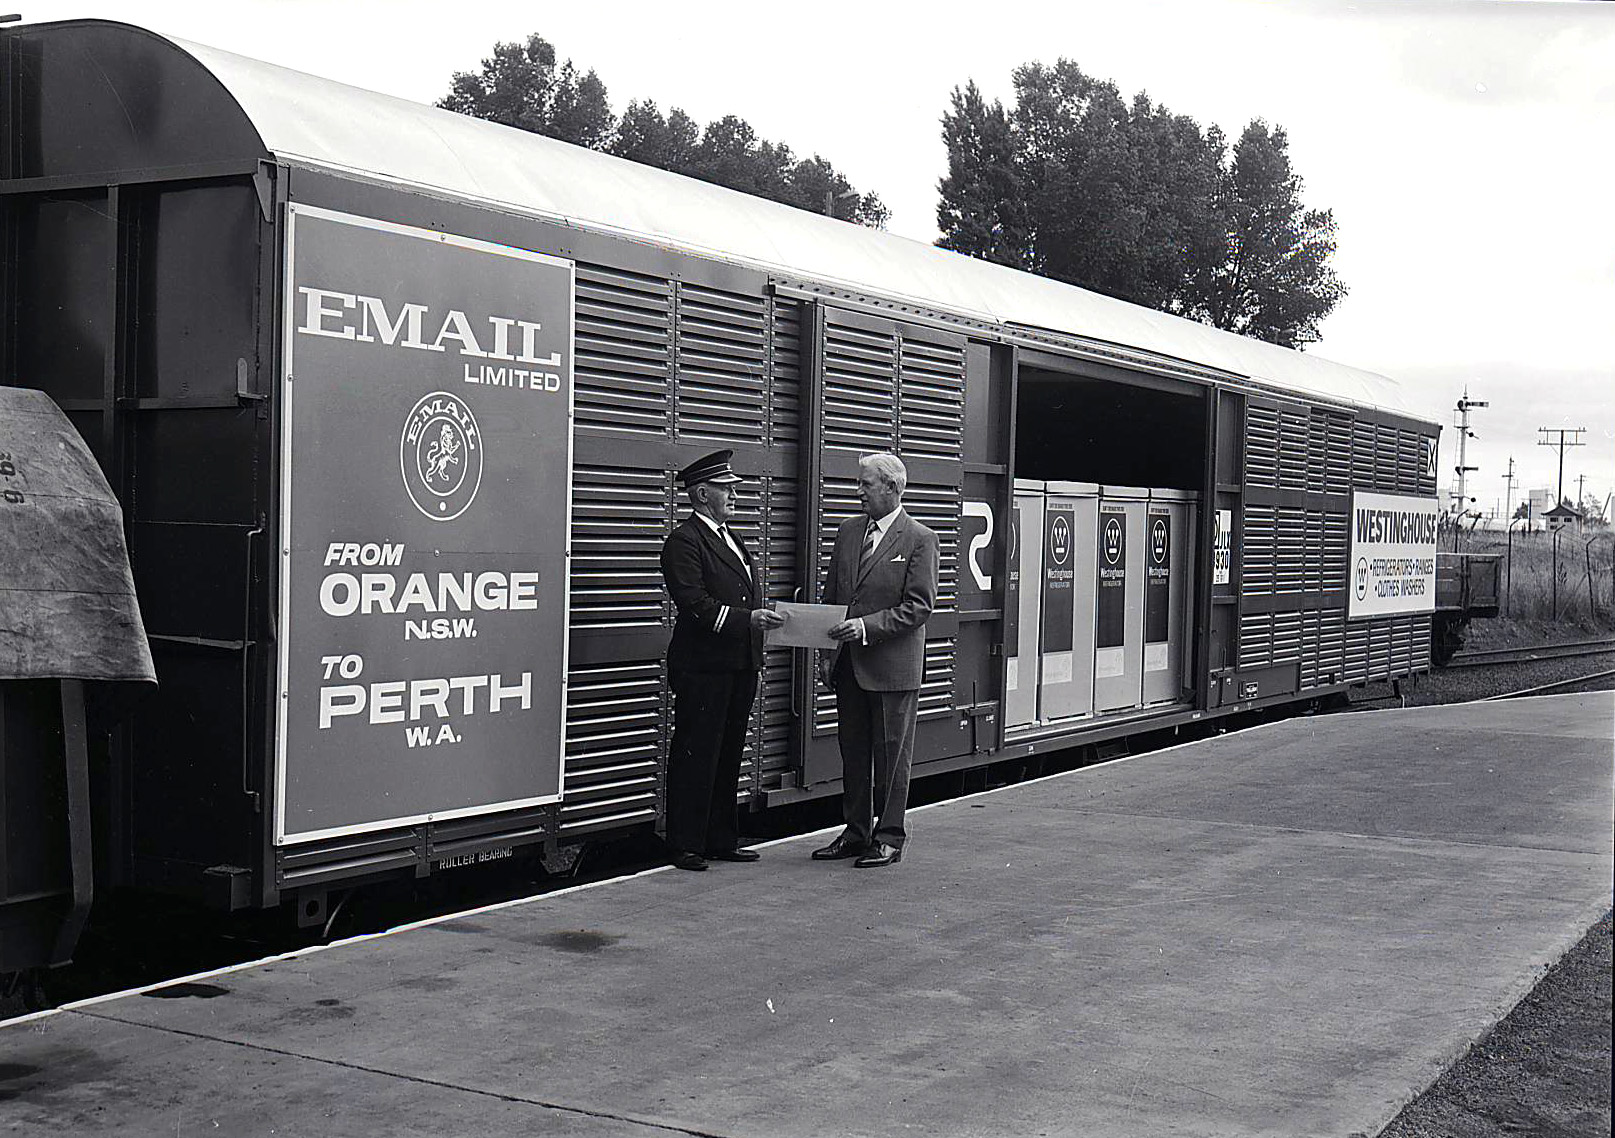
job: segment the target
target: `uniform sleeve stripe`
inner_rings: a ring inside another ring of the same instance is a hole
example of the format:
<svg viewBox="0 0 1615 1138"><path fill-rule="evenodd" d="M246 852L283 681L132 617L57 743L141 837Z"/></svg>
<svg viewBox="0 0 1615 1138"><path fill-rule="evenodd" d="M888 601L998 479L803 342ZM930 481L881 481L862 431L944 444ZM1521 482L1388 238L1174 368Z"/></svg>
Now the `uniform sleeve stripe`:
<svg viewBox="0 0 1615 1138"><path fill-rule="evenodd" d="M730 611L730 607L726 605L721 607L716 618L713 631L717 633L721 632L726 621Z"/></svg>

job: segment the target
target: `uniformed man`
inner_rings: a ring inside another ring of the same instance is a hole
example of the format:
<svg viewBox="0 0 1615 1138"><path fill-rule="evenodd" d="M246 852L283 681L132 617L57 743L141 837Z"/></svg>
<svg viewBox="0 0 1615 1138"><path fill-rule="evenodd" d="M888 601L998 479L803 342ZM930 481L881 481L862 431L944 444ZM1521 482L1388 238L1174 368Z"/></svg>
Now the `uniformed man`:
<svg viewBox="0 0 1615 1138"><path fill-rule="evenodd" d="M674 700L674 727L666 778L666 841L678 869L705 871L708 859L737 862L757 861L758 853L738 847L737 781L763 654L762 631L784 624L783 618L765 606L752 559L741 538L730 529L740 477L731 468L732 450L721 450L704 456L678 473L693 511L667 538L660 557L665 584L678 612L667 655L668 673Z"/></svg>

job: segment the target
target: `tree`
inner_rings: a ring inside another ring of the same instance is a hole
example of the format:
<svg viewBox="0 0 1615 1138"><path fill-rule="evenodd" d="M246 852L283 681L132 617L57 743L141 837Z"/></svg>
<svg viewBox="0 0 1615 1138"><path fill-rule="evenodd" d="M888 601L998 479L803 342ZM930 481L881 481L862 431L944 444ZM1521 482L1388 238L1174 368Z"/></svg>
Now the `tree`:
<svg viewBox="0 0 1615 1138"><path fill-rule="evenodd" d="M830 162L815 154L812 158L798 160L785 174L792 203L804 209L828 213L838 218L876 228L884 228L889 218L889 211L875 194L859 193Z"/></svg>
<svg viewBox="0 0 1615 1138"><path fill-rule="evenodd" d="M1035 272L1120 298L1294 347L1316 340L1318 324L1346 291L1327 263L1334 250L1334 222L1329 210L1304 210L1283 133L1256 120L1247 127L1230 159L1224 136L1139 94L1128 103L1114 84L1088 75L1069 59L1050 66L1031 62L1014 71L1015 107L987 104L973 82L953 92L952 107L941 119L950 169L939 185L939 245Z"/></svg>
<svg viewBox="0 0 1615 1138"><path fill-rule="evenodd" d="M952 93L952 114L943 116L944 135L949 157L948 173L939 183L938 225L944 234L939 246L1012 267L1025 267L1030 263L1031 246L1015 139L1002 102L986 103L973 80L962 90L956 86Z"/></svg>
<svg viewBox="0 0 1615 1138"><path fill-rule="evenodd" d="M688 173L693 165L701 130L694 120L679 108L673 108L665 118L653 100L630 101L617 125L616 136L610 148L612 154L635 161L680 173Z"/></svg>
<svg viewBox="0 0 1615 1138"><path fill-rule="evenodd" d="M492 55L482 61L481 72L457 72L452 76L450 93L436 103L440 107L597 149L607 148L615 124L604 84L592 70L580 76L570 60L557 70L555 48L535 32L522 44L497 42Z"/></svg>
<svg viewBox="0 0 1615 1138"><path fill-rule="evenodd" d="M792 159L788 148L779 147L759 138L748 122L734 115L727 115L708 124L703 132L689 173L701 179L778 201L786 198L785 167Z"/></svg>
<svg viewBox="0 0 1615 1138"><path fill-rule="evenodd" d="M1141 92L1130 111L1137 167L1136 188L1140 209L1134 294L1130 299L1147 306L1190 317L1205 307L1203 299L1224 248L1225 225L1217 203L1225 146L1221 131L1214 127L1203 135L1194 119L1170 113L1164 106L1154 105Z"/></svg>
<svg viewBox="0 0 1615 1138"><path fill-rule="evenodd" d="M786 144L762 139L744 119L728 114L702 127L676 106L665 117L652 99L630 101L620 120L612 114L606 87L593 70L581 73L569 59L557 67L555 48L535 32L523 44L499 42L477 72L455 72L449 94L437 102L439 107L539 133L798 207L883 229L890 213L876 194L859 192L828 161L819 156L798 160Z"/></svg>
<svg viewBox="0 0 1615 1138"><path fill-rule="evenodd" d="M615 117L610 109L605 86L593 70L579 77L569 59L560 71L551 103L548 135L596 150L608 150L615 128Z"/></svg>
<svg viewBox="0 0 1615 1138"><path fill-rule="evenodd" d="M1018 104L1013 118L1021 144L1021 167L1033 237L1031 267L1039 273L1127 299L1134 297L1141 206L1137 197L1137 170L1128 135L1128 111L1114 84L1094 80L1064 58L1051 68L1033 62L1016 70L1014 78Z"/></svg>
<svg viewBox="0 0 1615 1138"><path fill-rule="evenodd" d="M1228 225L1228 245L1225 258L1214 272L1209 321L1218 327L1288 346L1297 346L1317 340L1319 322L1336 306L1346 290L1327 262L1335 250L1335 224L1330 210L1304 209L1300 199L1301 180L1290 167L1285 131L1255 119L1246 128L1234 150L1232 166L1225 179L1224 215Z"/></svg>

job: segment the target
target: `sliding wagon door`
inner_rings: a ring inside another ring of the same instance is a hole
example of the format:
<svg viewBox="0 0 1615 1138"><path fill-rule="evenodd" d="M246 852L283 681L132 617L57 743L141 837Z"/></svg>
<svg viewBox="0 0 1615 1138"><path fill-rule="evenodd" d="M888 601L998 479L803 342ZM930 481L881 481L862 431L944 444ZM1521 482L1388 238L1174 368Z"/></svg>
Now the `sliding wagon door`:
<svg viewBox="0 0 1615 1138"><path fill-rule="evenodd" d="M902 457L910 477L903 508L937 533L941 542L937 607L927 625L925 674L920 699L916 762L950 753L961 745L953 713L954 654L958 629L959 539L963 477L964 387L968 341L961 334L823 306L813 307L814 373L807 427L812 436L804 450L802 510L802 565L814 569L805 585L810 599L822 597L838 525L861 510L856 493L859 455L877 451L891 451ZM800 722L804 785L840 778L834 697L814 684L810 668L799 671L799 701L806 711Z"/></svg>

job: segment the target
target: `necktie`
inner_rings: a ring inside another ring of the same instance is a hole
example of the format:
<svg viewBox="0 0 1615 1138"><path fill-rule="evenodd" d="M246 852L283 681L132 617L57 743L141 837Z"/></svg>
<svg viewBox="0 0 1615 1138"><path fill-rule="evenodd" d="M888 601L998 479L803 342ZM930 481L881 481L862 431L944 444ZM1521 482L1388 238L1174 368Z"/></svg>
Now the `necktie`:
<svg viewBox="0 0 1615 1138"><path fill-rule="evenodd" d="M866 534L861 548L859 568L861 574L867 568L873 556L877 544L878 528L877 523L871 518L866 529Z"/></svg>
<svg viewBox="0 0 1615 1138"><path fill-rule="evenodd" d="M724 541L739 560L744 561L744 558L737 544L731 535L726 524L723 524L718 527L718 532Z"/></svg>

